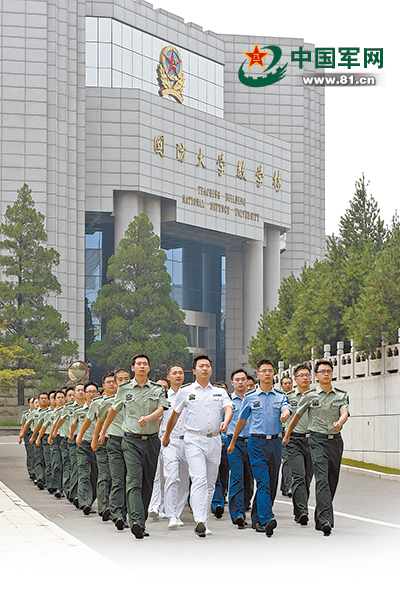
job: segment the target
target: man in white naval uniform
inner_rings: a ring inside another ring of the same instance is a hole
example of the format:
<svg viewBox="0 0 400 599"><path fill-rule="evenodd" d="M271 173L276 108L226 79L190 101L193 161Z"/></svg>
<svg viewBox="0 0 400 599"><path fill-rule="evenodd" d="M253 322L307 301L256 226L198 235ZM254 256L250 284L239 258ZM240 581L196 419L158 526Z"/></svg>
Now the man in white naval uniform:
<svg viewBox="0 0 400 599"><path fill-rule="evenodd" d="M163 440L163 447L169 446L171 433L176 424L183 409L186 409L186 431L184 437L185 448L191 482L190 502L195 522L195 533L199 536L204 537L212 532L207 528L207 522L221 458L221 432L226 433L227 427L232 417L232 403L226 391L220 387L215 387L210 384L210 379L212 372L212 364L210 358L206 355L198 355L193 360L193 372L196 378L195 382L181 387L177 394L173 411L168 423ZM222 422L222 412L225 412L225 418Z"/></svg>
<svg viewBox="0 0 400 599"><path fill-rule="evenodd" d="M186 503L189 492L189 471L185 451L184 441L186 410L183 410L170 436L170 444L166 447L162 447L164 468L164 501L165 513L169 520L168 529L174 529L184 525L180 517ZM184 373L183 368L179 365L175 364L170 367L168 371L167 378L171 386L168 392L168 401L170 405L169 409L164 411L160 428L160 438L165 434L166 426L175 406L177 392L181 386L184 380Z"/></svg>

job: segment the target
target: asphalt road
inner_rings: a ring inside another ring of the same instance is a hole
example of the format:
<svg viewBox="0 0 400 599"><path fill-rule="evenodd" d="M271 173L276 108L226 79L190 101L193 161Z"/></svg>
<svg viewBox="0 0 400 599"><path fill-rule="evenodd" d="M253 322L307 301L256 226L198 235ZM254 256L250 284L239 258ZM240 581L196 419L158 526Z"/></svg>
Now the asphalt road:
<svg viewBox="0 0 400 599"><path fill-rule="evenodd" d="M188 597L219 597L223 595L238 597L272 591L282 596L295 594L301 597L315 593L330 597L339 594L343 597L375 597L378 593L398 591L397 575L400 550L400 483L346 472L342 472L335 500L335 527L330 538L316 531L312 523L304 528L293 521L291 501L279 494L273 507L278 526L271 539L250 529L240 530L232 525L227 510L220 521L210 516L209 525L213 535L203 539L197 537L193 531L193 520L190 510L186 507L182 518L186 525L181 529L168 531L167 520L148 521L149 538L137 541L128 529L119 533L111 522L103 523L98 515L85 516L65 499L57 500L46 491L40 491L28 478L25 466L25 450L23 445L19 446L16 437L1 437L0 442L0 480L33 508L88 546L122 568L121 575L132 577L133 585L145 596ZM311 519L313 515L314 496L313 490L310 500ZM158 591L156 595L148 592L149 587ZM87 573L89 577L106 573Z"/></svg>

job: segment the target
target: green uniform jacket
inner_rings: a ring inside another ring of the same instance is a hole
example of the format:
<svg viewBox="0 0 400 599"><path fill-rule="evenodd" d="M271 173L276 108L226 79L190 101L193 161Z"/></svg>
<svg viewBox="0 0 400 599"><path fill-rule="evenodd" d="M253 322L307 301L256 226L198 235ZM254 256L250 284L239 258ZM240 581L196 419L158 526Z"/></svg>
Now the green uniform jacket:
<svg viewBox="0 0 400 599"><path fill-rule="evenodd" d="M138 421L141 416L147 416L153 413L160 405L167 410L169 406L166 396L166 392L162 386L148 379L144 385L140 387L135 378L119 386L112 407L117 412L122 411L123 418L122 429L125 433L130 433L142 435L150 435L158 432L158 423L157 419L150 422L143 427L138 424Z"/></svg>
<svg viewBox="0 0 400 599"><path fill-rule="evenodd" d="M309 424L308 428L310 432L316 432L326 434L335 434L337 433L333 427L333 423L339 420L341 411L346 410L349 414L349 398L347 392L336 388L332 386L329 393L324 392L319 384L316 389L305 392L302 396L296 413L302 416L308 409Z"/></svg>

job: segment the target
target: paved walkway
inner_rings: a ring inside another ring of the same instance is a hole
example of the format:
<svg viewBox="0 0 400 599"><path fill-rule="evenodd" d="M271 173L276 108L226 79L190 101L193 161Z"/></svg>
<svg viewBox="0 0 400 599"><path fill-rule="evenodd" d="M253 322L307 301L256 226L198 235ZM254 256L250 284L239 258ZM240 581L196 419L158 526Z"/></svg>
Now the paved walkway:
<svg viewBox="0 0 400 599"><path fill-rule="evenodd" d="M43 592L53 594L50 589L64 587L65 577L61 585L61 579L67 571L72 573L71 588L76 590L78 585L82 591L89 586L96 585L91 590L107 591L117 589L124 573L115 565L30 507L0 481L0 569L2 590L16 590L26 584L25 592L14 596L43 596ZM93 578L92 573L97 573L98 578L97 584ZM43 581L40 583L40 572L43 568ZM37 585L32 585L33 580L37 581ZM85 578L90 573L90 581Z"/></svg>

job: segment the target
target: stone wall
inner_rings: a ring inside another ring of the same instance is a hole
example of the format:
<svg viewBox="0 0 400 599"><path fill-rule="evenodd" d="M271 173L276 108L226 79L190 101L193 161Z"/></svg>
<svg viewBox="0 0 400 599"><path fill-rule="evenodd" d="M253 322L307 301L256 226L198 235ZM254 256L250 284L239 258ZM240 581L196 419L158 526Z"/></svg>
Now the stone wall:
<svg viewBox="0 0 400 599"><path fill-rule="evenodd" d="M400 396L399 392L400 378L400 343L389 345L385 343L368 357L354 350L353 343L349 353L343 353L343 343L339 342L336 355L331 356L329 345L324 346L324 357L332 362L334 373L333 385L348 392L350 399L350 417L343 429L343 435L345 446L344 457L388 467L400 469ZM294 365L284 371L283 363L279 363L278 381L284 373L293 375ZM312 358L308 364L313 368L317 360ZM313 373L312 384L316 383Z"/></svg>

